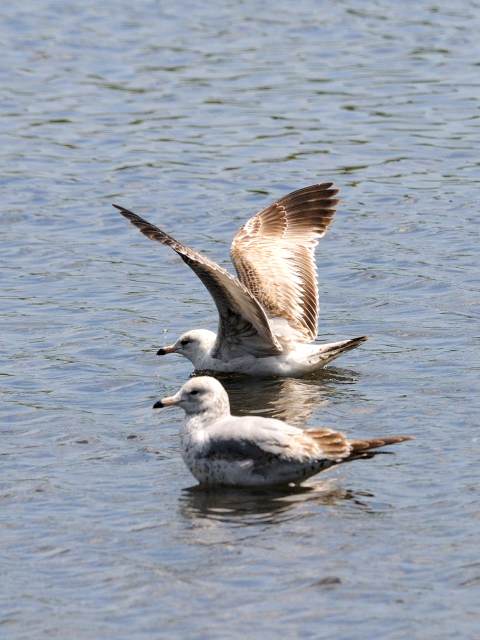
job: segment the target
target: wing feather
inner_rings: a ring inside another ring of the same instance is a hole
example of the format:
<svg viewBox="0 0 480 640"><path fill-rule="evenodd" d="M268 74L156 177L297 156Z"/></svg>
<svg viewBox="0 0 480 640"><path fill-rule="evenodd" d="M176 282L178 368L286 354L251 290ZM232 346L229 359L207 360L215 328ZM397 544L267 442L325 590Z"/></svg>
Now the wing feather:
<svg viewBox="0 0 480 640"><path fill-rule="evenodd" d="M172 248L197 275L210 293L217 307L219 315L219 326L216 341L211 355L221 360L227 360L247 353L260 357L280 354L282 349L272 332L267 318L263 309L249 290L236 278L209 258L183 245L161 230L134 213L120 206L112 205L147 237Z"/></svg>
<svg viewBox="0 0 480 640"><path fill-rule="evenodd" d="M340 202L334 197L339 191L331 188L333 183L323 183L310 186L288 194L256 215L237 231L232 243L231 258L241 282L245 285L264 308L274 332L281 342L309 342L316 338L319 307L316 267L314 257L314 251L320 237L324 235L336 211L334 207Z"/></svg>

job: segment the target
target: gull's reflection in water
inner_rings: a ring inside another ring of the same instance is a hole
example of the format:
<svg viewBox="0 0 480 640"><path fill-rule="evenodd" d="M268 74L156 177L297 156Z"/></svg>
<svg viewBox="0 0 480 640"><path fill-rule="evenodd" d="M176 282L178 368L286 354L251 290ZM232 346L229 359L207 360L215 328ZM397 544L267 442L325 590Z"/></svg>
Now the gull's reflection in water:
<svg viewBox="0 0 480 640"><path fill-rule="evenodd" d="M334 398L338 399L347 395L351 399L352 390L351 386L356 382L358 375L351 371L333 367L329 367L308 378L299 379L289 378L275 378L266 379L241 376L232 376L218 377L228 392L233 415L249 415L253 414L265 417L280 419L299 427L306 425L316 407L327 404L329 400Z"/></svg>
<svg viewBox="0 0 480 640"><path fill-rule="evenodd" d="M303 507L307 507L307 514L312 508L338 506L347 501L348 507L372 513L373 509L366 499L374 496L372 494L344 489L334 485L335 481L328 480L320 485L263 489L241 488L206 488L197 485L183 490L179 501L182 516L191 520L201 521L205 520L234 523L240 526L275 524L307 516Z"/></svg>

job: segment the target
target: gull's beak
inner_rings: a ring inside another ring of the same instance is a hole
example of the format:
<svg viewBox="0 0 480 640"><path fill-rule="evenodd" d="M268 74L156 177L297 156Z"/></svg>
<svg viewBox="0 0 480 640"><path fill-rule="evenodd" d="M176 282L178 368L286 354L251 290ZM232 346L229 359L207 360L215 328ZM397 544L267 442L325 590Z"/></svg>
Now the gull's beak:
<svg viewBox="0 0 480 640"><path fill-rule="evenodd" d="M175 405L178 404L179 398L178 399L176 394L175 396L168 397L164 398L163 399L156 402L153 406L154 409L163 408L167 406Z"/></svg>
<svg viewBox="0 0 480 640"><path fill-rule="evenodd" d="M165 347L161 348L158 350L156 355L164 355L170 353L174 351L174 346L176 345L172 345Z"/></svg>

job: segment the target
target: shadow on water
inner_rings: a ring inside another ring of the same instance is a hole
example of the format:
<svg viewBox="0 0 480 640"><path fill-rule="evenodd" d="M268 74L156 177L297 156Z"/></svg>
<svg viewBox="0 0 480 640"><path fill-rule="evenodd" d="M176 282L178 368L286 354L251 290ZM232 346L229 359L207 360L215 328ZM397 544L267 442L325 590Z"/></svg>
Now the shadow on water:
<svg viewBox="0 0 480 640"><path fill-rule="evenodd" d="M316 507L335 507L347 501L349 507L371 513L375 510L364 499L373 498L373 494L353 491L332 485L330 480L317 486L308 486L262 489L217 487L207 488L198 485L184 489L179 499L182 516L189 519L208 519L246 526L261 524L275 524L307 516ZM308 502L308 509L300 511Z"/></svg>
<svg viewBox="0 0 480 640"><path fill-rule="evenodd" d="M358 378L358 374L348 370L333 367L329 367L307 378L298 379L292 378L253 378L241 375L215 376L222 382L229 395L232 415L247 415L254 414L266 417L280 419L297 426L302 426L307 423L316 407L327 404L332 399L339 399L347 393L350 400L352 396L352 387Z"/></svg>

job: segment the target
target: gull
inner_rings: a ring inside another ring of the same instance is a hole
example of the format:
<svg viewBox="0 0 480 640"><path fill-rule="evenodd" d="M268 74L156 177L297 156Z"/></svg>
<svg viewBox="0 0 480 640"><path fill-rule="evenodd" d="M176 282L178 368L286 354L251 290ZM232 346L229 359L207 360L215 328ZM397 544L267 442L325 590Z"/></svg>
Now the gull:
<svg viewBox="0 0 480 640"><path fill-rule="evenodd" d="M238 230L234 237L231 248L231 257L238 279L209 258L182 244L166 233L134 213L118 205L112 205L146 236L173 249L201 280L211 295L218 309L219 321L217 333L201 329L191 330L179 337L174 344L160 349L157 354L178 353L188 358L198 371L237 372L249 375L295 377L301 377L320 369L343 353L365 341L367 336L326 344L311 343L316 339L319 308L319 301L314 252L319 238L323 237L336 212L334 208L340 201L334 198L338 191L332 188L333 182L312 185L290 193L257 214Z"/></svg>
<svg viewBox="0 0 480 640"><path fill-rule="evenodd" d="M370 450L412 439L412 436L391 436L373 439L350 441L341 433L328 428L311 428L304 430L277 419L254 416L237 417L231 415L228 395L219 381L213 377L199 376L191 379L174 395L156 402L152 408L160 408L177 405L185 411L185 417L180 428L180 446L182 458L190 471L201 485L242 486L254 487L299 484L308 478L332 466L359 458L371 456Z"/></svg>

